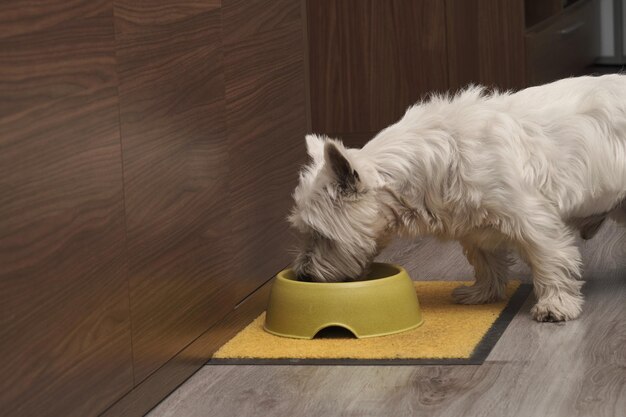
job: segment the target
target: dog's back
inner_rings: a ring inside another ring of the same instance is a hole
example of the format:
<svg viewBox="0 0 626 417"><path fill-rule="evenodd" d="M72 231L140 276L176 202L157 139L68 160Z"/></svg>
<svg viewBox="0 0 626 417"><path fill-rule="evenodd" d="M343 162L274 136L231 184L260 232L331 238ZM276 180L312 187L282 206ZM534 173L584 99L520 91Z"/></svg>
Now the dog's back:
<svg viewBox="0 0 626 417"><path fill-rule="evenodd" d="M401 120L380 133L362 149L364 153L375 159L376 155L396 153L399 160L414 152L416 159L446 137L454 143L462 161L464 178L474 184L492 183L499 178L523 182L512 186L529 187L539 192L556 206L563 218L584 217L610 211L626 198L626 76L607 75L599 77L583 77L571 78L513 93L486 94L483 88L472 87L453 97L437 97L410 108Z"/></svg>
<svg viewBox="0 0 626 417"><path fill-rule="evenodd" d="M527 137L522 143L528 153L526 160L530 178L534 177L535 185L550 199L556 203L564 217L582 217L613 210L626 196L626 76L616 75L607 75L599 77L580 77L566 79L542 86L529 88L509 97ZM542 167L533 167L538 155L542 155Z"/></svg>

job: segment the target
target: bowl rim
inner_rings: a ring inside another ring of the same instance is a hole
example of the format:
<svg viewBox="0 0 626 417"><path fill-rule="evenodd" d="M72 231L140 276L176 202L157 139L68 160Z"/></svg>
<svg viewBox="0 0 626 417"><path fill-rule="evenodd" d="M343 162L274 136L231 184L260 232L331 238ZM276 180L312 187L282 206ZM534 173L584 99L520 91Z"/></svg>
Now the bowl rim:
<svg viewBox="0 0 626 417"><path fill-rule="evenodd" d="M375 262L372 264L390 266L398 270L396 274L380 278L367 280L343 282L316 282L300 281L292 279L289 279L284 276L287 272L292 271L292 268L285 268L276 274L276 280L279 281L289 283L289 285L300 286L310 286L334 288L350 288L369 287L388 284L391 281L396 280L403 275L408 277L408 272L401 266L393 263Z"/></svg>

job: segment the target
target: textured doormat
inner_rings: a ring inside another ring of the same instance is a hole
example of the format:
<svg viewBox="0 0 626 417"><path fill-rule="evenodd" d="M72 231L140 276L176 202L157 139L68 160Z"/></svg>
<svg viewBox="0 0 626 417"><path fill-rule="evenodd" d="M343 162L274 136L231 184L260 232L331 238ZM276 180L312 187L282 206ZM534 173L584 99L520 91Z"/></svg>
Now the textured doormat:
<svg viewBox="0 0 626 417"><path fill-rule="evenodd" d="M292 339L272 335L263 330L264 312L218 350L207 364L310 365L389 365L482 364L531 291L532 285L521 284L517 281L510 282L507 288L507 299L498 303L478 305L458 305L453 302L451 292L456 287L470 282L422 281L415 284L425 324L418 328L394 335L363 339L357 339L346 335L316 338L312 340Z"/></svg>

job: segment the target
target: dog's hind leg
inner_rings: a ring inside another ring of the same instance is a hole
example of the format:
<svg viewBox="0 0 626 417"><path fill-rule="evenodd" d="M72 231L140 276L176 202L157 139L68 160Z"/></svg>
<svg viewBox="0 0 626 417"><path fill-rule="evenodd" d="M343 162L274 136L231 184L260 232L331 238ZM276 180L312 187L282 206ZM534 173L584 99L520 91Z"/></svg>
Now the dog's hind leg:
<svg viewBox="0 0 626 417"><path fill-rule="evenodd" d="M582 310L583 298L581 294L582 281L578 280L581 274L581 255L575 243L575 239L572 228L567 226L548 204L532 198L526 198L520 202L519 213L524 213L514 218L511 228L514 232L521 255L532 267L534 290L538 301L531 311L532 316L538 321L561 321L574 319L579 316Z"/></svg>
<svg viewBox="0 0 626 417"><path fill-rule="evenodd" d="M453 296L456 302L462 304L481 304L493 302L500 300L504 298L508 272L511 262L508 251L509 250L503 249L492 251L483 249L472 243L463 241L462 243L465 254L470 264L474 267L475 273L475 283L471 286L463 286L456 288L453 292Z"/></svg>

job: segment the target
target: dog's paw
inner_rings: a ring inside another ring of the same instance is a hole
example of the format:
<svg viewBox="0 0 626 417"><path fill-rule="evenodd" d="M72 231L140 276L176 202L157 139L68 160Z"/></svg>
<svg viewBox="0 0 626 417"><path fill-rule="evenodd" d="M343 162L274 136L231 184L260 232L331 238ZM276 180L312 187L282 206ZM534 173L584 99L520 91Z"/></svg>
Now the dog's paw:
<svg viewBox="0 0 626 417"><path fill-rule="evenodd" d="M454 289L452 293L454 301L458 304L466 304L470 305L492 303L500 300L502 296L491 290L489 288L485 289L484 287L476 285L470 286L461 286Z"/></svg>
<svg viewBox="0 0 626 417"><path fill-rule="evenodd" d="M534 319L540 322L558 322L576 319L582 313L583 298L579 295L570 295L566 293L556 295L544 298L539 300L535 306L531 310L531 314Z"/></svg>

